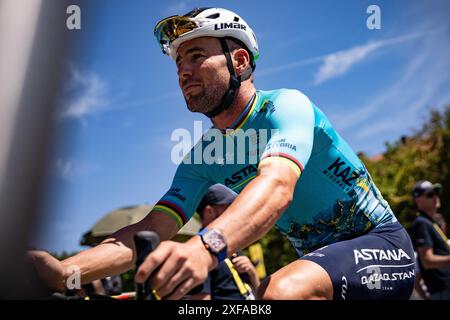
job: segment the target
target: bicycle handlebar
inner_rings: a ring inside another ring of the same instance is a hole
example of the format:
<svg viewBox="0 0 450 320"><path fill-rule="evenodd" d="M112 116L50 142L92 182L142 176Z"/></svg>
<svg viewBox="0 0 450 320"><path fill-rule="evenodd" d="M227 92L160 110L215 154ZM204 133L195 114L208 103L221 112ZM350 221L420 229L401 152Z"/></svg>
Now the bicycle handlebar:
<svg viewBox="0 0 450 320"><path fill-rule="evenodd" d="M136 271L144 261L148 254L149 254L160 244L160 239L157 233L152 231L141 231L135 234L134 238L136 249L137 256L136 261ZM155 295L149 283L148 278L143 284L136 283L136 300L159 300L160 298ZM198 293L203 290L203 284L200 284L192 289L187 295L193 295Z"/></svg>
<svg viewBox="0 0 450 320"><path fill-rule="evenodd" d="M136 270L138 270L140 266L145 260L148 254L149 254L159 245L160 241L159 235L155 232L151 231L141 231L136 233L134 237L134 241L136 249ZM153 293L149 283L148 279L142 284L136 283L136 300L158 300Z"/></svg>

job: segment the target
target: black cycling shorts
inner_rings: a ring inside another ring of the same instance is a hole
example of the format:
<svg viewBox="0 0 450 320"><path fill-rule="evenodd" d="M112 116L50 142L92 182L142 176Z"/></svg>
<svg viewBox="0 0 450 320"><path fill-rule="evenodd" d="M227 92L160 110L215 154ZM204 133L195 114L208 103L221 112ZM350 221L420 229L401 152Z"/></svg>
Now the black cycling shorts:
<svg viewBox="0 0 450 320"><path fill-rule="evenodd" d="M316 250L300 258L314 262L318 264L327 271L333 283L333 300L346 300L355 299L359 300L378 299L409 299L413 291L415 279L415 260L413 247L409 235L399 222L372 229L368 233L353 239L335 243Z"/></svg>

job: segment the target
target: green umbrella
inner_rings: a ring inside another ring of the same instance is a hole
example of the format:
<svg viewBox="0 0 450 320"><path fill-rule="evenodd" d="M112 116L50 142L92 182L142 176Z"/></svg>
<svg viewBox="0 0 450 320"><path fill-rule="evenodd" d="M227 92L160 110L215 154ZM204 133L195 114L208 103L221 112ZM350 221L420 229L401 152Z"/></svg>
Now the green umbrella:
<svg viewBox="0 0 450 320"><path fill-rule="evenodd" d="M83 234L80 243L81 245L92 246L96 246L106 238L118 230L124 227L142 220L151 210L153 206L147 205L141 205L137 206L132 206L120 208L108 213L95 223L91 229ZM186 241L200 230L201 224L196 213L193 218L189 220L187 224L182 228L172 240L182 242Z"/></svg>

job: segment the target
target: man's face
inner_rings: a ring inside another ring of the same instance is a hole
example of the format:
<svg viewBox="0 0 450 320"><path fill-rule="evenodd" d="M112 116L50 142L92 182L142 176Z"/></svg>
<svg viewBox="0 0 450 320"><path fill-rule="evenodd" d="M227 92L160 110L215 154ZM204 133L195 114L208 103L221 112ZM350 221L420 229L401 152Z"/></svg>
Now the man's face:
<svg viewBox="0 0 450 320"><path fill-rule="evenodd" d="M220 102L223 96L228 89L230 76L227 67L226 59L221 48L220 42L217 38L207 37L201 37L184 42L178 49L177 64L179 84L188 107L190 111L205 113L214 109Z"/></svg>
<svg viewBox="0 0 450 320"><path fill-rule="evenodd" d="M440 208L440 199L438 193L435 191L430 191L426 192L420 196L415 198L417 205L417 206L420 210L427 211Z"/></svg>

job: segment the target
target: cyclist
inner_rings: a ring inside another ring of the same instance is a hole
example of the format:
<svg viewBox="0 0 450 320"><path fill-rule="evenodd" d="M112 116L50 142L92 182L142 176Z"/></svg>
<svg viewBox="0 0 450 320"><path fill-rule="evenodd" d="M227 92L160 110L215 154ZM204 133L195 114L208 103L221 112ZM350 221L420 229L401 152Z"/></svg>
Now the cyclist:
<svg viewBox="0 0 450 320"><path fill-rule="evenodd" d="M257 297L261 299L408 299L414 287L414 252L408 235L373 182L364 165L333 127L321 110L299 91L290 89L267 91L256 90L253 82L255 66L259 53L256 37L249 25L237 14L222 8L200 8L181 16L173 16L160 21L155 28L155 35L162 50L176 61L179 84L190 111L203 113L211 119L213 126L193 148L178 168L170 188L145 219L118 232L98 246L67 259L59 264L50 257L40 258L59 274L52 286L62 290L69 265L78 265L83 283L127 270L133 266L134 252L132 237L135 232L145 229L155 230L163 240L170 239L193 214L202 196L212 184L221 183L240 194L235 201L197 236L184 243L164 241L149 256L136 273L136 281L142 283L148 278L153 287L163 299L180 299L196 286L206 280L208 273L229 255L261 238L275 225L291 241L300 258L269 276L258 288ZM227 152L216 148L212 161L197 161L196 156L212 144L220 142ZM248 138L243 149L237 140L243 131Z"/></svg>

